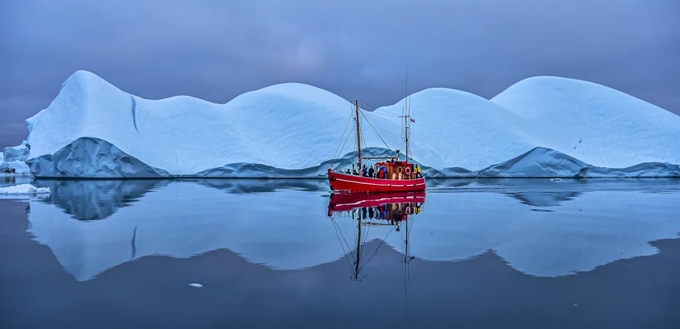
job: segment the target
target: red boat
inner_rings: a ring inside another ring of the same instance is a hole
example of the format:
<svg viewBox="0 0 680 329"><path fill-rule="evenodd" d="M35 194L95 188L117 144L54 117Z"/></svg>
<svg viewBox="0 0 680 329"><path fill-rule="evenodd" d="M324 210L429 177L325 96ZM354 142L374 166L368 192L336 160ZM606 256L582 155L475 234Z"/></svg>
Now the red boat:
<svg viewBox="0 0 680 329"><path fill-rule="evenodd" d="M373 164L369 172L365 168L365 164L362 168L360 116L357 100L355 106L356 147L358 162L358 169L353 166L352 173L347 168L345 172L328 169L328 177L330 188L333 192L352 193L373 193L396 192L410 192L425 191L426 187L425 178L421 175L420 168L409 162L409 124L413 121L410 117L408 106L408 101L405 102L404 119L405 136L404 140L406 147L405 161L399 161L399 150L396 150L396 155L392 157L367 157L362 159L380 159L384 160Z"/></svg>
<svg viewBox="0 0 680 329"><path fill-rule="evenodd" d="M332 191L355 193L397 192L403 192L424 191L426 186L425 180L423 177L412 179L395 179L373 178L332 171L331 169L328 169L328 175L330 187Z"/></svg>

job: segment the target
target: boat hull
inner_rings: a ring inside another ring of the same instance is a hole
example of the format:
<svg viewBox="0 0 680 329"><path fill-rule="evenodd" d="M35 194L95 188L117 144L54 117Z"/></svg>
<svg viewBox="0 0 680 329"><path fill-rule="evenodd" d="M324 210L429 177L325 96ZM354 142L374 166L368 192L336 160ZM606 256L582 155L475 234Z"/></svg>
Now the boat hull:
<svg viewBox="0 0 680 329"><path fill-rule="evenodd" d="M396 180L365 177L337 172L328 169L328 177L331 190L340 192L357 193L401 192L411 192L424 191L426 187L425 178Z"/></svg>

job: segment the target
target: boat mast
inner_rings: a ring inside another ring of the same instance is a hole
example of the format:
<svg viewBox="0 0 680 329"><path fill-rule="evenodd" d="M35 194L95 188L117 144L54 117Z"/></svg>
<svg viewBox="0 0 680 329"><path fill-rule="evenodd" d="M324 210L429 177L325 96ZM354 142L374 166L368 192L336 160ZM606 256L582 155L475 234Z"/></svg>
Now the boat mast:
<svg viewBox="0 0 680 329"><path fill-rule="evenodd" d="M355 104L356 126L356 132L357 148L358 164L359 168L357 168L357 172L361 173L362 167L361 144L360 127L360 120L359 113L358 100L355 100Z"/></svg>
<svg viewBox="0 0 680 329"><path fill-rule="evenodd" d="M408 164L409 154L409 139L410 117L410 107L408 93L408 65L406 68L405 98L404 101L404 118L405 140L405 160Z"/></svg>
<svg viewBox="0 0 680 329"><path fill-rule="evenodd" d="M406 114L404 118L405 124L405 158L406 163L408 163L409 157L409 136L410 116L409 101L407 96L405 103L406 102L407 109L406 110Z"/></svg>

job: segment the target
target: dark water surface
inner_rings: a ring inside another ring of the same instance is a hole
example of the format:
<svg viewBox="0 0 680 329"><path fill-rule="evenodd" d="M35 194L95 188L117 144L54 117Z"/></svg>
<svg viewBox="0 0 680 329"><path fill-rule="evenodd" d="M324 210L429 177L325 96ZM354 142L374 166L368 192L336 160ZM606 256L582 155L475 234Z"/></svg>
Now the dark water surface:
<svg viewBox="0 0 680 329"><path fill-rule="evenodd" d="M0 199L0 328L365 328L680 328L680 180L519 180L430 180L425 202L333 212L329 218L329 189L323 181L305 180L107 181L38 181L33 184L52 187L50 198Z"/></svg>

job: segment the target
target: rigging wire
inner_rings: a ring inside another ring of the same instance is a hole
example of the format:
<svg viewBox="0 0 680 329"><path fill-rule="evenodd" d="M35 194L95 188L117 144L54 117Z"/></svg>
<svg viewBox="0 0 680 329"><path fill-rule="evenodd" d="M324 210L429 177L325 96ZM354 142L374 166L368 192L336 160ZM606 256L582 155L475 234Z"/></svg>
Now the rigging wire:
<svg viewBox="0 0 680 329"><path fill-rule="evenodd" d="M364 149L367 145L365 139L365 135L362 134L361 138L361 142L364 147Z"/></svg>
<svg viewBox="0 0 680 329"><path fill-rule="evenodd" d="M358 101L362 102L365 106L366 110L371 111L371 112L376 110L378 107L368 104L367 102L362 99L358 99Z"/></svg>
<svg viewBox="0 0 680 329"><path fill-rule="evenodd" d="M389 117L400 117L400 115L386 111L387 110L379 111L375 111L379 108L366 103L363 99L360 99L360 101L369 107L373 108L370 112L380 115L388 116Z"/></svg>
<svg viewBox="0 0 680 329"><path fill-rule="evenodd" d="M345 143L345 144L342 145L342 148L340 148L340 144L339 144L333 157L333 160L331 164L331 168L334 165L335 161L340 154L344 148L344 145L346 144L346 140ZM344 137L352 117L351 113L350 116L349 116L342 135L341 134L341 142Z"/></svg>
<svg viewBox="0 0 680 329"><path fill-rule="evenodd" d="M371 112L377 115L388 117L392 117L397 118L401 117L400 115L396 114L386 111L383 111L379 112Z"/></svg>
<svg viewBox="0 0 680 329"><path fill-rule="evenodd" d="M359 271L361 271L365 265L369 263L375 256L387 239L387 238L395 229L395 227L391 227L393 228L385 234L385 235L379 244L376 248L374 252L363 264L364 265L360 265ZM365 245L365 240L364 243Z"/></svg>
<svg viewBox="0 0 680 329"><path fill-rule="evenodd" d="M366 244L366 241L368 237L370 229L370 226L367 226L365 222L364 224L364 228L363 237L359 235L359 241L362 247ZM357 273L357 274L362 271L363 266L362 264L358 264L359 266ZM360 256L362 257L363 255L364 250L362 249L359 255ZM358 214L360 216L362 215L359 211ZM366 264L366 261L363 263Z"/></svg>
<svg viewBox="0 0 680 329"><path fill-rule="evenodd" d="M344 150L344 149L346 145L346 144L352 135L353 134L348 134L346 140L345 138L345 142L342 145L342 149L340 150Z"/></svg>
<svg viewBox="0 0 680 329"><path fill-rule="evenodd" d="M369 110L372 112L374 111L378 108L376 107L375 107L369 104L362 99L360 99L358 100L362 102L362 103L368 107L373 108Z"/></svg>
<svg viewBox="0 0 680 329"><path fill-rule="evenodd" d="M363 113L360 112L362 116L363 116L365 120L373 130L380 139L390 151L392 150L385 141L378 133L377 131L366 117Z"/></svg>
<svg viewBox="0 0 680 329"><path fill-rule="evenodd" d="M339 226L333 217L331 217L331 220L334 226L336 236L341 245L345 257L344 257L350 269L351 270L352 270L352 266L348 258L347 257L348 254L350 254L349 250L351 250L346 240L342 234L340 230ZM344 249L346 244L348 249ZM345 245L343 245L343 241L344 241ZM342 236L342 242L341 239L341 235ZM353 253L352 256L353 258Z"/></svg>

